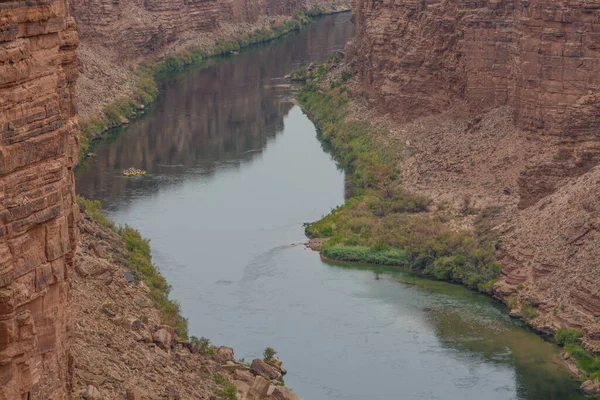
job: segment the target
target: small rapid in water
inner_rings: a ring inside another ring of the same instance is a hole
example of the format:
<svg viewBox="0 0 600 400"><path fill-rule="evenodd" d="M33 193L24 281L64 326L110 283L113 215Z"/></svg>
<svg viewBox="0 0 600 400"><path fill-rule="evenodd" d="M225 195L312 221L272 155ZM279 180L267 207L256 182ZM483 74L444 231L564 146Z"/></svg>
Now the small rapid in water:
<svg viewBox="0 0 600 400"><path fill-rule="evenodd" d="M184 315L189 318L190 333L236 349L236 356L248 360L260 356L267 345L277 349L288 370L285 384L308 400L462 399L582 400L560 359L558 349L508 317L506 310L488 298L455 285L423 279L403 270L323 263L318 254L306 249L302 223L316 220L344 201L344 175L318 142L314 125L292 101L293 91L282 78L293 69L342 49L354 33L349 13L322 18L299 33L165 80L156 105L146 116L96 146L96 155L77 175L77 191L86 197L101 200L111 220L132 225L151 240L154 261L173 287L171 296L181 303ZM121 172L131 166L147 171L147 175L126 178Z"/></svg>

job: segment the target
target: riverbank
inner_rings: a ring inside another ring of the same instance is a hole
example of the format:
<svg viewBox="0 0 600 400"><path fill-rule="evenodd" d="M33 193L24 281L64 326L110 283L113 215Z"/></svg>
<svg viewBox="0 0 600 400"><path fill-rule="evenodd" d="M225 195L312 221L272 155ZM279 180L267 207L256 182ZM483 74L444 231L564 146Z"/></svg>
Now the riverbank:
<svg viewBox="0 0 600 400"><path fill-rule="evenodd" d="M180 315L178 303L168 299L169 285L153 265L149 252L149 243L135 230L129 227L117 227L102 214L99 203L78 199L82 215L77 253L78 261L72 278L74 327L74 342L71 348L73 363L72 398L135 398L191 398L296 400L301 399L282 384L285 371L278 359L266 357L268 362L256 359L251 364L236 360L232 348L211 346L209 340L192 336L188 339L187 320Z"/></svg>
<svg viewBox="0 0 600 400"><path fill-rule="evenodd" d="M158 79L192 68L197 67L217 57L236 53L249 46L274 40L292 32L301 30L316 17L348 11L350 6L342 3L332 3L325 7L316 5L305 11L298 11L295 17L278 17L264 18L256 23L223 29L208 36L201 42L183 49L175 48L160 61L142 60L130 65L128 69L121 71L113 76L120 82L104 82L105 87L118 85L124 90L114 90L99 97L96 91L97 82L86 84L89 79L85 77L80 78L78 85L88 85L90 88L78 87L78 105L80 121L80 161L87 157L93 141L101 137L109 130L128 124L133 119L146 113L146 109L153 104L158 94ZM82 48L79 56L84 58L84 64L92 64L97 61L90 60L86 62L85 58L94 53ZM114 75L104 73L97 77L100 82ZM111 68L108 64L99 69ZM93 92L93 96L85 95Z"/></svg>
<svg viewBox="0 0 600 400"><path fill-rule="evenodd" d="M600 362L596 356L585 351L581 341L584 334L580 329L550 325L541 315L540 304L527 295L527 290L522 284L516 292L504 297L496 288L503 269L495 256L502 244L501 237L495 228L501 221L502 206L475 207L467 196L459 205L450 201L434 200L427 195L406 189L403 183L405 177L400 158L412 144L395 135L394 131L407 129L369 111L368 107L347 94L353 90L353 75L349 66L338 56L310 69L303 68L291 74L291 80L304 82L297 95L297 99L320 130L319 137L340 165L348 172L353 194L345 203L320 220L306 226L306 234L311 238L310 247L319 249L325 259L404 267L441 280L453 281L500 299L510 307L512 316L519 317L538 332L555 336L557 343L566 347L565 360L579 367L584 383L581 388L587 393L597 393Z"/></svg>

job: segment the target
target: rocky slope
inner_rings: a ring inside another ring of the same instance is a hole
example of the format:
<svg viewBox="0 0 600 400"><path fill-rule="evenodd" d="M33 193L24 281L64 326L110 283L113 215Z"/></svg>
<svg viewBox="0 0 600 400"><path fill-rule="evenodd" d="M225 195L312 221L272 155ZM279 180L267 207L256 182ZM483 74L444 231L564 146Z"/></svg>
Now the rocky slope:
<svg viewBox="0 0 600 400"><path fill-rule="evenodd" d="M492 221L499 239L499 256L504 268L502 280L496 285L496 293L505 298L517 296L516 310L522 303L534 306L538 315L530 322L546 331L563 326L582 328L585 334L584 342L590 350L600 351L600 300L598 290L598 226L600 211L595 205L600 185L596 166L600 160L598 117L600 82L597 66L600 59L599 8L597 2L569 0L557 1L469 1L449 0L384 2L371 0L354 0L353 10L357 33L356 42L348 46L346 58L360 81L349 89L356 99L355 111L389 127L385 140L399 144L399 165L403 172L403 184L412 190L461 206L466 202L477 208L494 207L501 214ZM472 227L473 217L465 217L461 224Z"/></svg>
<svg viewBox="0 0 600 400"><path fill-rule="evenodd" d="M141 62L157 60L189 48L210 49L218 40L228 40L246 35L261 29L267 29L276 23L294 16L298 10L340 11L349 9L348 0L228 0L224 1L164 0L71 0L71 10L77 21L81 39L79 55L79 68L82 74L77 84L77 102L78 112L82 117L98 114L106 104L120 97L132 95L136 87L137 78L131 69Z"/></svg>
<svg viewBox="0 0 600 400"><path fill-rule="evenodd" d="M69 16L67 0L27 1L0 1L0 197L1 201L0 214L0 399L65 399L68 391L69 312L69 281L74 261L74 251L77 240L77 209L74 203L74 182L72 170L77 156L76 131L77 127L72 100L72 90L77 73L75 50L78 40L74 22Z"/></svg>
<svg viewBox="0 0 600 400"><path fill-rule="evenodd" d="M200 354L196 345L179 340L172 328L160 324L160 313L154 306L147 286L134 278L135 273L128 264L128 249L120 236L110 229L98 224L83 210L77 252L77 262L72 279L73 295L74 340L71 351L73 375L72 398L101 399L204 399L225 398L223 392L230 384L232 392L242 399L300 400L290 389L277 384L285 371L277 359L270 365L257 358L251 365L236 361L232 349L225 347L213 347L214 356Z"/></svg>

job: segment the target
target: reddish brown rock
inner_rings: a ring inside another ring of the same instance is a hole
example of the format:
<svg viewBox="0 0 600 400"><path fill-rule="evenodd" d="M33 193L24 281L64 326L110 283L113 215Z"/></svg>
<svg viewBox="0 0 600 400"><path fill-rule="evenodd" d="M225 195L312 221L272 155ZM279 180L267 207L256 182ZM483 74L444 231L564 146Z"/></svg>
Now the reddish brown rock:
<svg viewBox="0 0 600 400"><path fill-rule="evenodd" d="M228 362L229 361L235 361L235 358L233 349L229 347L224 346L220 346L216 351L216 353L215 357L220 363L224 364Z"/></svg>
<svg viewBox="0 0 600 400"><path fill-rule="evenodd" d="M275 367L271 365L260 359L254 359L251 364L251 372L257 375L265 376L273 380L282 380L282 373Z"/></svg>
<svg viewBox="0 0 600 400"><path fill-rule="evenodd" d="M77 127L72 100L72 88L76 76L75 51L78 41L74 22L69 16L67 0L27 1L0 2L0 185L1 189L0 224L0 380L0 399L63 399L67 397L69 333L69 281L74 262L74 250L77 242L76 225L78 213L74 205L73 167L78 151L76 132Z"/></svg>
<svg viewBox="0 0 600 400"><path fill-rule="evenodd" d="M481 2L432 0L426 2L403 0L391 3L368 0L356 0L353 6L354 18L357 29L356 50L352 52L367 96L383 110L391 112L402 121L447 109L462 100L477 114L502 105L512 105L516 121L523 126L548 132L577 131L574 127L585 121L586 128L594 118L594 100L585 98L600 91L600 79L593 66L600 57L600 35L587 33L597 30L600 8L579 1L569 0L554 1L538 0L523 2Z"/></svg>
<svg viewBox="0 0 600 400"><path fill-rule="evenodd" d="M256 376L250 388L249 394L251 398L262 399L266 397L270 387L270 382L262 376Z"/></svg>
<svg viewBox="0 0 600 400"><path fill-rule="evenodd" d="M159 347L166 351L170 351L171 348L172 336L166 329L160 329L154 333L153 336L153 341L158 344Z"/></svg>
<svg viewBox="0 0 600 400"><path fill-rule="evenodd" d="M588 380L584 382L583 382L580 388L583 392L589 395L594 395L600 393L600 383L596 380Z"/></svg>
<svg viewBox="0 0 600 400"><path fill-rule="evenodd" d="M597 117L600 106L600 77L594 67L600 58L600 36L594 33L599 27L600 9L587 3L573 0L552 1L538 0L523 2L414 1L376 2L369 0L356 0L353 6L353 16L357 30L356 43L348 47L347 60L353 64L361 83L354 93L365 98L382 113L390 113L397 121L406 122L421 117L446 111L461 104L473 114L480 114L501 106L510 106L516 126L544 135L557 135L562 139L552 159L524 170L519 181L520 208L529 207L555 190L569 178L585 173L600 162L600 147L597 143L600 121Z"/></svg>
<svg viewBox="0 0 600 400"><path fill-rule="evenodd" d="M276 387L271 395L271 398L275 400L302 400L301 397L300 397L291 390L289 388L281 386L282 387Z"/></svg>

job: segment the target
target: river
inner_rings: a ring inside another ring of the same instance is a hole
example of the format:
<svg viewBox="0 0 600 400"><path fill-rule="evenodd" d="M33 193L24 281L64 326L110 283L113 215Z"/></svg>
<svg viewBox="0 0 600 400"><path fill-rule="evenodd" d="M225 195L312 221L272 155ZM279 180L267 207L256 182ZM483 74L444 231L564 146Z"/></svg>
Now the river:
<svg viewBox="0 0 600 400"><path fill-rule="evenodd" d="M156 106L144 117L95 146L96 155L77 175L77 193L101 201L111 220L134 226L151 240L153 260L173 287L171 296L181 303L184 315L189 318L190 333L234 348L237 356L250 360L268 346L275 347L289 372L284 381L307 400L462 399L570 400L583 398L558 358L558 349L508 317L506 310L492 300L455 285L423 279L401 270L327 264L316 253L306 249L302 223L318 219L344 201L344 176L317 140L315 126L291 100L293 93L281 78L296 67L323 58L342 47L354 32L347 13L322 18L299 33L164 80ZM131 166L148 170L147 176L124 178L120 171Z"/></svg>

